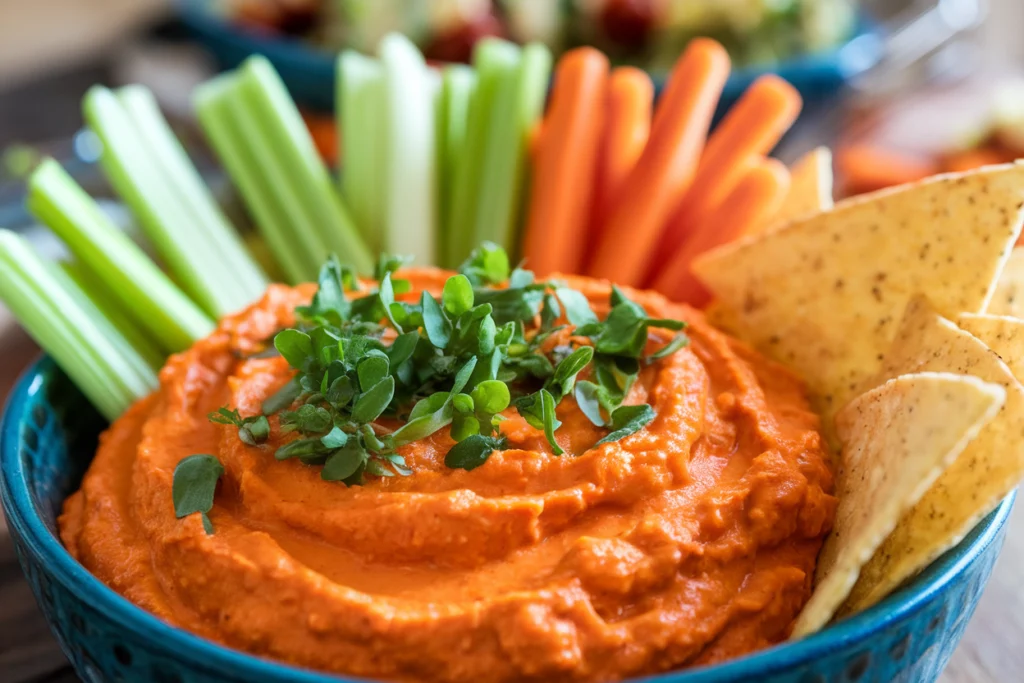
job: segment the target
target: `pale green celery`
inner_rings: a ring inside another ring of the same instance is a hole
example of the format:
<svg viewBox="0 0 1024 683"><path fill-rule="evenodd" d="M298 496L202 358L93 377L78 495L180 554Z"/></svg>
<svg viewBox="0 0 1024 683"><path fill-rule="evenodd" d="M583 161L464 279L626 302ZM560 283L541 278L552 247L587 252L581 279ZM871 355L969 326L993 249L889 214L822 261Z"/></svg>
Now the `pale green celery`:
<svg viewBox="0 0 1024 683"><path fill-rule="evenodd" d="M508 80L501 84L491 112L487 160L483 170L472 244L478 244L485 240L501 245L511 255L518 253L518 228L522 189L527 163L527 148L530 129L541 118L552 65L551 52L543 45L532 43L523 48L520 63L515 73L504 75Z"/></svg>
<svg viewBox="0 0 1024 683"><path fill-rule="evenodd" d="M125 311L158 342L163 350L173 352L182 350L213 330L214 322L171 281L134 242L116 227L87 193L79 187L57 162L49 159L41 163L29 178L27 204L30 211L64 241L75 256L102 279L117 297Z"/></svg>
<svg viewBox="0 0 1024 683"><path fill-rule="evenodd" d="M136 400L148 394L157 386L156 374L94 307L82 304L87 298L74 282L52 264L45 262L23 238L8 231L0 230L0 297L27 331L55 360L96 407L107 419L114 420Z"/></svg>
<svg viewBox="0 0 1024 683"><path fill-rule="evenodd" d="M235 228L224 213L160 111L155 98L146 87L134 85L119 89L118 96L125 109L134 121L155 159L163 168L165 177L183 203L197 217L201 240L205 239L216 252L222 267L229 264L228 273L239 286L240 294L231 311L238 310L262 295L269 283L268 277L257 264Z"/></svg>
<svg viewBox="0 0 1024 683"><path fill-rule="evenodd" d="M209 141L252 214L257 227L290 282L295 283L307 281L316 275L318 253L324 249L317 235L297 235L284 207L280 203L278 193L259 168L259 162L253 152L253 146L247 135L255 125L246 119L241 122L235 120L238 79L236 74L224 74L208 81L197 88L194 94L194 102L198 119ZM313 240L317 254L308 252L304 245Z"/></svg>
<svg viewBox="0 0 1024 683"><path fill-rule="evenodd" d="M436 175L434 107L434 90L424 58L417 47L404 35L393 33L382 38L379 49L385 73L386 99L387 150L385 180L386 206L383 247L387 252L413 255L417 263L431 265L435 264L436 222Z"/></svg>
<svg viewBox="0 0 1024 683"><path fill-rule="evenodd" d="M477 43L474 50L473 65L477 73L477 84L470 101L463 154L457 161L449 228L446 243L448 250L446 265L454 268L467 257L475 244L475 229L484 181L484 170L491 153L492 137L499 138L501 134L492 130L494 123L491 118L513 117L515 93L515 77L520 61L520 48L505 41L486 39ZM504 131L511 130L511 124L506 124ZM502 105L506 111L499 111Z"/></svg>
<svg viewBox="0 0 1024 683"><path fill-rule="evenodd" d="M437 142L438 252L441 260L439 264L449 268L455 268L460 264L447 261L451 250L448 245L452 228L452 208L455 202L456 172L458 161L464 153L470 104L476 81L476 75L472 68L464 65L449 65L443 70L441 91L437 99Z"/></svg>
<svg viewBox="0 0 1024 683"><path fill-rule="evenodd" d="M101 163L111 183L139 220L147 236L179 284L209 315L219 317L242 308L261 294L267 281L251 283L237 276L255 267L226 220L219 211L162 117L150 93L138 86L119 97L103 86L93 86L83 101L84 118L103 143ZM203 208L198 206L204 199L214 206ZM236 248L224 250L233 238ZM190 169L195 179L184 178Z"/></svg>
<svg viewBox="0 0 1024 683"><path fill-rule="evenodd" d="M275 156L275 166L279 167L288 181L287 187L306 210L309 221L319 232L329 251L361 273L370 274L374 268L374 259L359 234L333 185L326 166L316 150L311 137L294 102L289 95L280 77L266 58L258 55L248 58L239 69L240 86L245 107L258 123L265 140Z"/></svg>
<svg viewBox="0 0 1024 683"><path fill-rule="evenodd" d="M86 297L87 305L95 308L99 315L109 322L117 333L144 361L147 367L155 371L163 366L166 356L154 340L149 337L121 307L116 297L101 279L80 261L74 260L61 262L60 267Z"/></svg>
<svg viewBox="0 0 1024 683"><path fill-rule="evenodd" d="M336 111L340 145L339 156L341 163L340 184L343 197L367 245L374 251L380 251L385 202L384 177L386 150L385 144L384 71L379 61L347 49L338 57L337 68Z"/></svg>

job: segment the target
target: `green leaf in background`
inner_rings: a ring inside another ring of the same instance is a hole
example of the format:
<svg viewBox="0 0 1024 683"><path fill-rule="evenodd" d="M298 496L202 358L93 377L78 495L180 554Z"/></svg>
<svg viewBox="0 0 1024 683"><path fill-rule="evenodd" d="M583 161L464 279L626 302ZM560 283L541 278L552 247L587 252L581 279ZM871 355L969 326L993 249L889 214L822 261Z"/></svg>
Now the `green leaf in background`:
<svg viewBox="0 0 1024 683"><path fill-rule="evenodd" d="M223 466L215 456L206 454L195 454L183 458L175 467L172 485L172 498L177 519L197 512L201 514L204 528L207 534L212 534L214 530L207 513L212 509L217 482L225 471Z"/></svg>

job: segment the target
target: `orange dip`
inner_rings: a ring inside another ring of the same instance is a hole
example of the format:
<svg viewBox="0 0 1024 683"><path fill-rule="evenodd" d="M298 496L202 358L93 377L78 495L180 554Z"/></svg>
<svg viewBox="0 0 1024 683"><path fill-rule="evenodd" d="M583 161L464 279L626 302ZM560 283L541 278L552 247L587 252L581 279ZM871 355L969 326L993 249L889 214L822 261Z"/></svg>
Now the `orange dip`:
<svg viewBox="0 0 1024 683"><path fill-rule="evenodd" d="M789 372L707 325L700 313L651 293L629 292L653 316L688 320L689 347L644 369L626 403L650 402L658 416L647 427L616 442L592 447L606 432L592 425L568 397L559 406L561 457L551 455L545 438L510 409L501 428L511 445L471 472L444 467L444 455L452 444L446 431L400 450L415 473L408 477L372 478L353 488L320 479L320 468L272 456L283 440L274 417L268 444L244 446L233 428L208 422L207 414L225 404L249 415L292 375L282 358L240 359L293 319L293 306L309 301L313 288L275 286L252 308L222 321L216 332L170 360L160 374L161 390L136 404L106 432L80 491L67 500L60 522L62 539L75 558L112 588L171 623L238 649L310 667L387 680L490 683L500 681L605 681L728 659L783 640L809 594L816 556L833 519L832 478L815 415L810 412L801 385ZM176 520L171 492L173 470L182 457L197 453L215 453L226 467L210 516L216 533L206 535L198 514ZM602 316L608 312L608 284L583 278L568 278ZM430 268L404 271L415 289L439 293L447 273ZM664 344L669 332L651 331L651 343Z"/></svg>

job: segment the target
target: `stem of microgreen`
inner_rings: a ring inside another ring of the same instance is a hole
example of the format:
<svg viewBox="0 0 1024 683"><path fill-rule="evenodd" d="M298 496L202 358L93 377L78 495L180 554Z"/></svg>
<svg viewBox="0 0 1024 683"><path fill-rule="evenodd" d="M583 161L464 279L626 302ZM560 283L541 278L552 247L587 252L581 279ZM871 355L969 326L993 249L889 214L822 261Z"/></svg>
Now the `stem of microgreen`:
<svg viewBox="0 0 1024 683"><path fill-rule="evenodd" d="M114 420L135 400L157 387L157 376L144 360L89 301L85 293L59 269L43 260L23 238L8 231L0 231L0 267L5 275L0 280L0 297L33 338L50 354L107 419Z"/></svg>
<svg viewBox="0 0 1024 683"><path fill-rule="evenodd" d="M211 331L214 324L152 261L145 253L112 223L95 202L56 162L51 159L43 161L28 180L27 204L30 211L60 237L79 260L106 283L108 289L116 295L127 313L169 352L180 351Z"/></svg>

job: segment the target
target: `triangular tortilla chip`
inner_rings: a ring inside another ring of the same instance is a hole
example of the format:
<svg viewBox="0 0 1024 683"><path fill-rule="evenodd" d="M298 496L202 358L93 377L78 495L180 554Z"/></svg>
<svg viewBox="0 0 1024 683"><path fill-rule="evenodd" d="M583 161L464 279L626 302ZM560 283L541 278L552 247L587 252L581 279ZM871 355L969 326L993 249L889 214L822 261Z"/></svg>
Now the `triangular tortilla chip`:
<svg viewBox="0 0 1024 683"><path fill-rule="evenodd" d="M1024 384L1024 319L1001 315L979 314L963 314L955 320L958 326L976 337L992 349L1007 365L1015 377Z"/></svg>
<svg viewBox="0 0 1024 683"><path fill-rule="evenodd" d="M882 372L874 381L882 382L901 374L921 371L967 373L984 381L1000 385L1006 390L1006 402L998 416L981 430L978 436L907 513L863 569L840 614L859 611L874 604L956 544L1019 483L1024 473L1024 388L1001 358L982 341L936 313L921 296L910 303L896 340L884 359ZM1014 336L1023 334L1024 320L1015 325ZM1000 347L1001 341L994 337L987 342ZM943 419L952 419L952 413L942 413Z"/></svg>
<svg viewBox="0 0 1024 683"><path fill-rule="evenodd" d="M998 280L996 290L985 312L995 315L1001 315L1024 319L1024 247L1020 247L1013 250Z"/></svg>
<svg viewBox="0 0 1024 683"><path fill-rule="evenodd" d="M729 322L740 336L800 374L808 384L815 407L824 418L827 431L831 416L852 397L857 386L877 371L908 301L915 292L926 292L940 312L953 316L963 312L983 312L994 289L996 280L1021 228L1021 207L1024 203L1024 165L1009 164L965 174L939 176L917 184L891 189L841 202L834 209L790 224L780 230L720 247L697 258L692 268L723 306L733 310Z"/></svg>
<svg viewBox="0 0 1024 683"><path fill-rule="evenodd" d="M763 227L770 229L833 207L833 180L831 151L826 147L818 147L796 161L791 168L791 182L789 190L773 220Z"/></svg>
<svg viewBox="0 0 1024 683"><path fill-rule="evenodd" d="M793 638L815 632L828 623L857 580L859 570L896 525L901 515L915 503L976 435L998 412L1006 397L1003 388L969 376L944 373L923 373L900 376L856 398L836 416L836 427L843 444L843 462L837 478L838 505L835 522L818 559L815 591L794 625Z"/></svg>
<svg viewBox="0 0 1024 683"><path fill-rule="evenodd" d="M794 220L831 208L833 204L833 188L832 157L830 149L826 147L818 147L796 161L790 169L791 182L789 191L777 213L767 222L757 226L748 233L752 235L777 229ZM713 301L707 308L705 312L710 322L720 329L729 332L733 332L735 312Z"/></svg>

